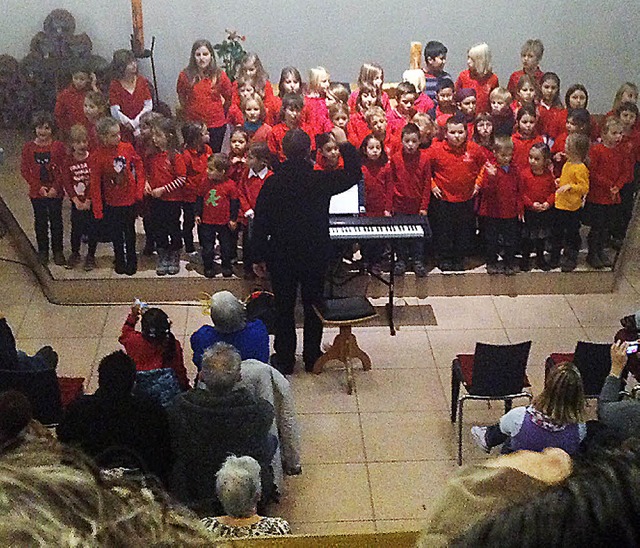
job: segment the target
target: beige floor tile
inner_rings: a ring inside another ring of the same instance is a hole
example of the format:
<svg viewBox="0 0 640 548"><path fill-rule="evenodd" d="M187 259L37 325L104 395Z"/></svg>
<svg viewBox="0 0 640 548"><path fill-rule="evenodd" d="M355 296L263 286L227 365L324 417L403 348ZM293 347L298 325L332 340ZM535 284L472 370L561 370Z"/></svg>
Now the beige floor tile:
<svg viewBox="0 0 640 548"><path fill-rule="evenodd" d="M626 315L633 314L637 309L637 305L639 300L635 295L631 298L629 294L618 294L586 295L567 295L566 298L582 326L610 326L615 327L620 325L619 320Z"/></svg>
<svg viewBox="0 0 640 548"><path fill-rule="evenodd" d="M540 327L571 327L579 325L576 316L563 295L557 296L526 295L517 297L495 296L493 300L505 327L519 328Z"/></svg>
<svg viewBox="0 0 640 548"><path fill-rule="evenodd" d="M427 369L405 369L377 370L373 369L357 376L356 380L358 405L360 412L385 412L418 410L429 411L438 411L443 409L445 404L443 389L436 371Z"/></svg>
<svg viewBox="0 0 640 548"><path fill-rule="evenodd" d="M357 463L365 461L363 441L359 418L357 413L348 413L337 414L299 414L298 419L302 437L302 460L303 466L307 464L336 463Z"/></svg>
<svg viewBox="0 0 640 548"><path fill-rule="evenodd" d="M298 535L323 535L346 534L371 533L376 531L375 521L371 520L364 521L341 521L323 522L307 523L303 522L290 524L292 528L292 533Z"/></svg>
<svg viewBox="0 0 640 548"><path fill-rule="evenodd" d="M474 354L476 342L483 342L493 344L508 344L509 342L506 332L502 327L498 329L462 329L441 331L437 330L430 330L428 334L436 363L438 368L450 369L452 361L458 354Z"/></svg>
<svg viewBox="0 0 640 548"><path fill-rule="evenodd" d="M0 291L0 306L17 305L22 305L29 304L36 291L38 281L28 268L8 263L3 263L0 272L0 287L2 287L2 291Z"/></svg>
<svg viewBox="0 0 640 548"><path fill-rule="evenodd" d="M588 335L582 327L562 328L532 328L524 329L507 327L507 333L511 342L514 343L530 340L532 341L531 351L529 356L528 367L529 371L537 367L543 367L546 359L552 352L573 352L578 341L588 339Z"/></svg>
<svg viewBox="0 0 640 548"><path fill-rule="evenodd" d="M442 460L451 459L455 456L453 442L453 429L450 421L443 409L441 413L426 412L382 413L362 413L361 416L367 462L430 460Z"/></svg>
<svg viewBox="0 0 640 548"><path fill-rule="evenodd" d="M279 515L293 523L302 522L312 522L372 520L373 514L367 472L365 464L312 464L304 466L302 475L287 478L286 493L278 506Z"/></svg>
<svg viewBox="0 0 640 548"><path fill-rule="evenodd" d="M349 413L358 412L357 401L355 394L349 395L346 392L345 372L330 370L318 375L297 372L289 377L294 395L298 413ZM358 384L361 375L356 375L356 384Z"/></svg>
<svg viewBox="0 0 640 548"><path fill-rule="evenodd" d="M621 327L619 323L618 326L586 326L584 329L588 337L588 340L592 342L602 343L607 342L613 342L616 333Z"/></svg>
<svg viewBox="0 0 640 548"><path fill-rule="evenodd" d="M429 326L428 331L443 329L447 330L454 329L477 328L481 326L487 329L502 327L502 323L490 296L475 296L473 297L435 297L428 300L432 307L437 321L437 326Z"/></svg>
<svg viewBox="0 0 640 548"><path fill-rule="evenodd" d="M59 362L57 370L58 376L84 377L88 381L92 371L95 357L99 342L99 338L84 338L62 339L50 338L38 339L32 338L24 339L18 338L16 341L18 348L31 355L39 350L42 346L49 345L59 354Z"/></svg>
<svg viewBox="0 0 640 548"><path fill-rule="evenodd" d="M423 529L426 523L424 520L416 519L400 519L396 520L376 520L376 531L381 532L408 531L419 531Z"/></svg>
<svg viewBox="0 0 640 548"><path fill-rule="evenodd" d="M423 520L427 518L433 503L442 491L447 480L458 468L453 461L418 461L414 462L370 463L368 466L376 520L411 519Z"/></svg>
<svg viewBox="0 0 640 548"><path fill-rule="evenodd" d="M390 336L388 328L373 328L354 329L359 346L371 357L373 369L422 369L435 367L427 333L424 329L409 330L405 329L398 331L394 337Z"/></svg>
<svg viewBox="0 0 640 548"><path fill-rule="evenodd" d="M18 332L23 321L29 309L29 304L13 304L11 305L0 305L0 315L5 317L14 334L14 335Z"/></svg>
<svg viewBox="0 0 640 548"><path fill-rule="evenodd" d="M99 337L102 333L107 312L107 308L98 306L61 306L46 303L30 306L29 313L22 325L18 334L20 338L54 339L59 338L92 337Z"/></svg>

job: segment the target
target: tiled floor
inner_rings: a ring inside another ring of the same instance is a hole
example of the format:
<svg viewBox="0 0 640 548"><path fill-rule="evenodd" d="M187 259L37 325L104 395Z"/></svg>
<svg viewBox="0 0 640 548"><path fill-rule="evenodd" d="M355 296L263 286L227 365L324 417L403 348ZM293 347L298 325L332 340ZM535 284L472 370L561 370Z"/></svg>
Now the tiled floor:
<svg viewBox="0 0 640 548"><path fill-rule="evenodd" d="M350 397L345 393L343 373L333 370L317 376L297 372L292 378L303 438L303 475L288 479L286 496L274 512L288 518L298 533L385 531L419 527L446 480L457 469L455 431L448 418L451 361L457 352L472 352L476 341L503 343L533 339L529 373L535 391L541 390L544 358L551 351L572 351L577 340L611 341L620 317L640 308L640 269L636 260L629 261L616 293L608 295L497 297L437 297L420 301L432 305L438 325L405 327L392 339L385 328L357 328L358 343L372 356L373 369L369 372L356 371L356 393ZM103 355L119 347L117 337L129 307L113 306L60 307L46 302L33 275L24 267L10 262L0 262L0 308L13 326L20 347L30 352L47 342L60 352L60 373L85 376L89 392L96 388L96 364ZM185 345L186 362L191 362L188 335L207 320L196 306L164 306L172 319L175 333ZM466 412L465 461L486 458L473 446L467 432L472 420L489 424L501 415L501 407L470 403ZM20 260L6 238L0 240L0 257ZM325 338L330 343L336 331L327 331Z"/></svg>

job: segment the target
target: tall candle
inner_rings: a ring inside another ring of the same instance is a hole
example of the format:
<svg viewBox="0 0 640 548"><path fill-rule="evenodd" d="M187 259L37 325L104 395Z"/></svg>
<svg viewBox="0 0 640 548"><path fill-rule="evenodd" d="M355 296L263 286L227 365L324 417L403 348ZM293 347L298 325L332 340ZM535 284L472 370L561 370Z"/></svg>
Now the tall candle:
<svg viewBox="0 0 640 548"><path fill-rule="evenodd" d="M142 0L131 0L133 29L133 47L135 52L139 53L144 51L143 19L142 4Z"/></svg>

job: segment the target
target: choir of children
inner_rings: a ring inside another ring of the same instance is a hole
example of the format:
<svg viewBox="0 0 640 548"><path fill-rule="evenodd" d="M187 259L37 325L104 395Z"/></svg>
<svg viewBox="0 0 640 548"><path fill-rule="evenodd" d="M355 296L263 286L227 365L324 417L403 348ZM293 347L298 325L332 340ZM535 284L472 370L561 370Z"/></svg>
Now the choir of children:
<svg viewBox="0 0 640 548"><path fill-rule="evenodd" d="M428 215L432 225L437 263L442 271L465 269L464 259L474 250L476 229L480 226L489 273L513 274L517 271L516 254L521 253L520 269L530 270L533 250L536 269L572 271L577 265L581 222L589 227L587 264L596 269L612 266L606 247L619 248L631 216L635 196L634 167L640 156L637 85L623 83L604 122L598 125L588 111L588 91L579 83L566 89L564 108L560 98L560 80L556 73L539 70L545 47L539 40L526 40L521 50L522 69L513 72L506 87L501 87L492 69L490 46L478 43L467 51L467 69L454 81L445 70L448 50L441 42L429 41L424 50L424 79L419 89L407 81L397 85L394 103L383 90L383 67L369 61L361 66L355 92L334 81L324 67L311 68L307 86L296 67L282 69L276 95L257 54L247 54L233 84L216 63L212 45L204 39L194 42L188 66L179 74L177 90L185 121L179 129L174 121L152 111L151 93L130 51L115 52L108 101L97 89L95 75L85 65L72 67L71 84L59 93L55 110L56 127L67 146L55 139L55 118L43 112L34 116L35 139L24 144L21 171L30 188L39 258L47 264L50 244L56 265L78 266L82 241L89 243L83 269L94 269L97 241L112 241L115 272L130 275L136 272L135 218L142 214L147 238L144 255L157 254L157 275L178 273L180 251L195 255L194 230L196 226L206 277L216 275L215 250L219 241L223 277L232 276L239 231L243 236L244 274L251 278L251 240L253 208L265 178L284 160L281 143L288 130L301 127L317 144L316 169L342 169L340 153L328 132L335 126L362 152L366 216ZM396 275L412 266L417 276L426 275L424 240L399 243ZM71 202L71 256L64 260L61 205L65 193ZM385 245L362 242L362 254L374 273L380 270ZM220 154L226 130L228 155Z"/></svg>

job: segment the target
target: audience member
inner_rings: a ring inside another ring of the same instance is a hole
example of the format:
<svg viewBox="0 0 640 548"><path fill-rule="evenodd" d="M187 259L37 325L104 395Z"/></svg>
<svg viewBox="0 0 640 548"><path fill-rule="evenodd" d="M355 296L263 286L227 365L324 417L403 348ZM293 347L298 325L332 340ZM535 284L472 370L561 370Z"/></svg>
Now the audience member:
<svg viewBox="0 0 640 548"><path fill-rule="evenodd" d="M250 456L239 457L230 455L216 474L216 494L221 503L226 515L217 517L207 517L202 520L206 528L219 538L243 538L263 536L276 536L290 534L290 526L283 518L259 516L257 512L257 505L261 495L260 464Z"/></svg>
<svg viewBox="0 0 640 548"><path fill-rule="evenodd" d="M79 446L88 455L95 458L97 464L103 468L108 468L122 465L112 460L112 456L131 454L139 460L144 469L154 474L164 482L168 479L170 468L173 460L166 415L162 407L147 398L131 395L135 381L136 369L134 361L121 350L103 357L98 368L98 389L95 394L83 396L70 405L57 429L58 439L63 442Z"/></svg>
<svg viewBox="0 0 640 548"><path fill-rule="evenodd" d="M38 350L33 356L29 356L24 352L17 349L14 335L5 317L0 312L0 370L38 371L48 369L56 369L58 362L58 355L51 346L47 345Z"/></svg>
<svg viewBox="0 0 640 548"><path fill-rule="evenodd" d="M620 321L622 328L616 333L615 338L616 341L636 341L640 339L640 309L634 314L623 317ZM628 356L626 368L636 379L640 381L640 357L638 353L635 353Z"/></svg>
<svg viewBox="0 0 640 548"><path fill-rule="evenodd" d="M262 499L259 507L263 508L270 501L273 490L273 475L270 464L276 449L277 441L269 432L274 419L274 407L268 402L253 395L247 388L235 387L241 376L241 359L239 353L226 347L208 348L202 356L202 367L197 388L179 395L168 409L171 433L176 457L171 481L173 494L182 502L205 515L217 515L222 511L215 495L215 475L229 453L255 457L262 467Z"/></svg>

